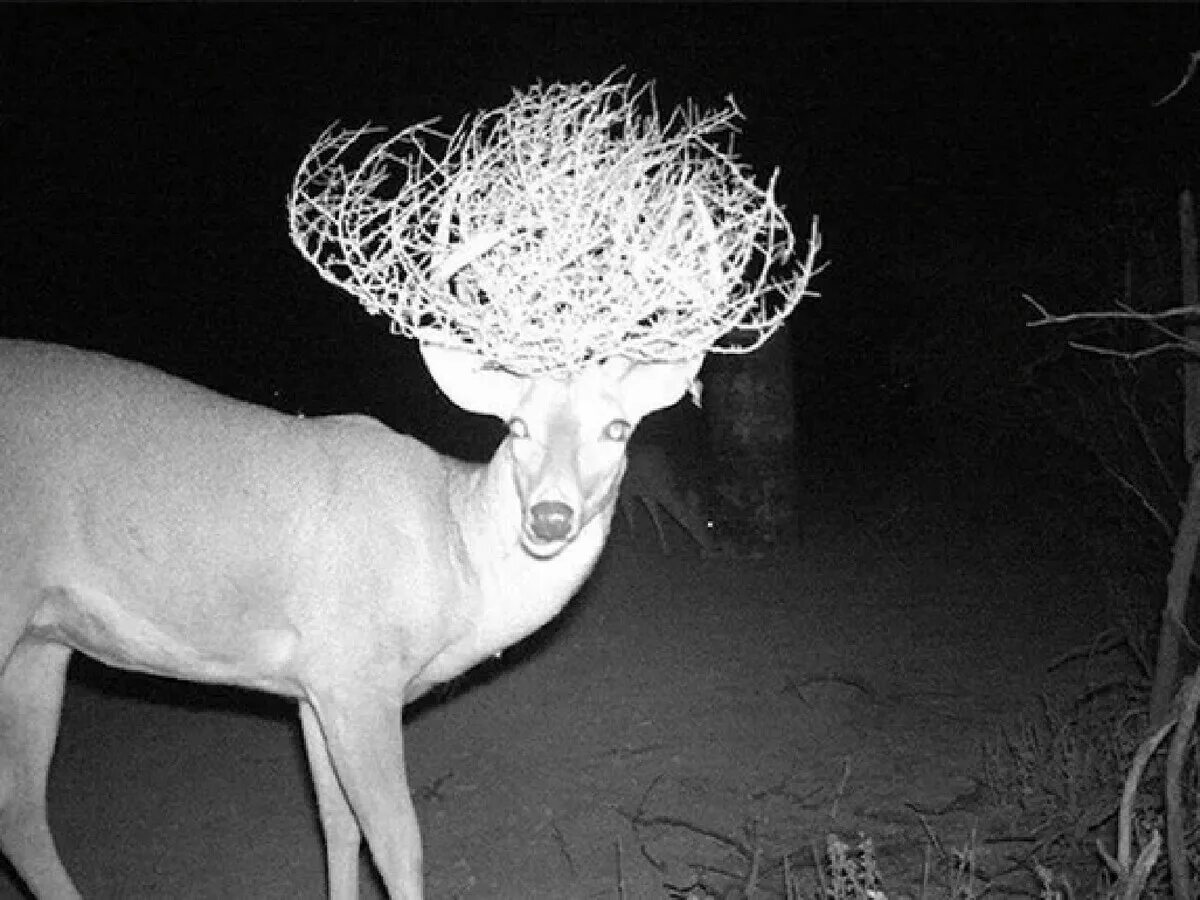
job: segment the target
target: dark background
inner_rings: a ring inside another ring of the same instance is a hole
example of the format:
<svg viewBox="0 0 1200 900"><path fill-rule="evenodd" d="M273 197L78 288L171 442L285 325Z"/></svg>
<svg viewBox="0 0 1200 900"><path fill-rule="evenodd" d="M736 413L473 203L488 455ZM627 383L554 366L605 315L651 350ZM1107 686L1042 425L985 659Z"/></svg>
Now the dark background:
<svg viewBox="0 0 1200 900"><path fill-rule="evenodd" d="M1075 240L1113 217L1120 192L1134 183L1169 205L1190 174L1200 137L1195 86L1163 109L1150 104L1176 84L1200 38L1200 13L1194 5L1062 6L490 5L11 6L0 9L0 334L57 340L137 358L231 394L296 412L365 411L459 453L481 451L418 413L435 393L410 346L318 277L289 245L283 203L299 158L327 124L372 122L394 129L436 115L449 125L537 80L599 80L618 68L655 82L664 109L690 98L713 107L731 93L747 116L740 152L762 177L781 166L780 194L798 231L820 214L829 269L812 284L824 295L800 308L793 321L801 429L867 451L880 430L901 431L893 350L898 340L937 333L962 350L1030 317L1019 292L1070 302L1089 296L1112 274L1081 262Z"/></svg>

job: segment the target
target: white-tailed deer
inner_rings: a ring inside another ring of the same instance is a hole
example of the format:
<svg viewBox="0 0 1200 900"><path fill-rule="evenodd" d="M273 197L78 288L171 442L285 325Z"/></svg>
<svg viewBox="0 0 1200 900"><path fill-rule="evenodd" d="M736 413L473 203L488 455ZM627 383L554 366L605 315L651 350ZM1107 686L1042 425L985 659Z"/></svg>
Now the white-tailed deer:
<svg viewBox="0 0 1200 900"><path fill-rule="evenodd" d="M705 554L713 552L715 547L704 505L697 490L682 488L671 460L661 447L649 444L639 444L628 447L626 471L620 486L619 501L631 534L636 532L636 512L639 505L644 507L656 532L663 554L671 552L664 527L663 514L674 520L696 543Z"/></svg>
<svg viewBox="0 0 1200 900"><path fill-rule="evenodd" d="M411 900L422 897L422 856L418 826L406 779L401 726L402 705L537 629L563 607L593 567L609 530L629 436L640 418L681 398L700 363L632 364L618 357L576 376L529 378L482 367L477 355L423 346L427 367L446 395L461 407L507 420L509 433L486 466L456 462L363 416L303 419L236 401L138 364L73 349L21 341L0 341L0 845L36 897L69 900L80 897L58 857L46 819L46 779L56 737L68 658L74 649L114 666L182 679L245 686L297 699L327 847L329 895L336 900L356 899L359 846L364 835L391 898Z"/></svg>

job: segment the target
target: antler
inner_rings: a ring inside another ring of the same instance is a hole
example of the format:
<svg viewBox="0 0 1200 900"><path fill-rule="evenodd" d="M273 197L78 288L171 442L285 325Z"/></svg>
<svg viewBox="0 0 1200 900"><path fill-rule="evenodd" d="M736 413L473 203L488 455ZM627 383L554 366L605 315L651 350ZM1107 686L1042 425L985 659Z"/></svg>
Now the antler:
<svg viewBox="0 0 1200 900"><path fill-rule="evenodd" d="M780 275L794 260L794 234L775 198L776 170L764 191L755 185L746 167L713 143L722 135L732 136L742 115L730 97L722 110L700 114L693 105L675 110L662 126L651 87L610 79L598 84L534 86L496 110L480 113L446 136L424 122L362 150L379 129L327 130L302 160L288 202L292 241L325 279L351 293L371 314L387 313L396 332L434 344L473 348L495 365L522 374L575 371L615 354L642 361L678 361L705 352L749 352L762 344L806 295L821 241L814 218L806 259ZM739 346L714 347L717 340L735 327L757 336Z"/></svg>

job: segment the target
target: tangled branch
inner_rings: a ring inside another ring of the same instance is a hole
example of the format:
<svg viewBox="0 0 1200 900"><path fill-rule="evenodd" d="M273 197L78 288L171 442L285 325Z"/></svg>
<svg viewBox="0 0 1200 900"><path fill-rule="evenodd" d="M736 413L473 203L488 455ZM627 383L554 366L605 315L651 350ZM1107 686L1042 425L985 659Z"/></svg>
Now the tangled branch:
<svg viewBox="0 0 1200 900"><path fill-rule="evenodd" d="M806 295L821 241L814 218L805 258L797 260L794 234L775 198L777 170L763 190L756 185L746 167L716 141L733 135L742 116L731 98L723 109L703 114L689 104L661 123L651 87L609 79L597 85L535 85L498 109L479 113L447 136L425 121L381 141L378 128L328 129L304 157L287 200L292 242L327 281L354 295L369 313L389 315L394 332L437 344L473 348L495 365L523 374L577 371L590 363L618 354L640 361L676 361L704 352L749 352L764 343ZM713 346L735 328L754 337L735 346Z"/></svg>

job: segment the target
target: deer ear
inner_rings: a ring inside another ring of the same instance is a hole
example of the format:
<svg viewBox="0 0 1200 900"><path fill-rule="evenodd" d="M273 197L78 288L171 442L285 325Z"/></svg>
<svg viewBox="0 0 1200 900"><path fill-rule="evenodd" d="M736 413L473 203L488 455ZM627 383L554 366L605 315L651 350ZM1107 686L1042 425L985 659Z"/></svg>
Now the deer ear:
<svg viewBox="0 0 1200 900"><path fill-rule="evenodd" d="M647 414L672 405L679 401L692 384L706 356L702 353L690 359L678 362L650 363L633 363L620 379L619 390L624 408L639 420Z"/></svg>
<svg viewBox="0 0 1200 900"><path fill-rule="evenodd" d="M441 347L421 342L420 351L429 373L444 395L460 408L470 412L496 416L505 421L509 419L529 386L529 380L500 369L485 367L485 359L479 354L465 349Z"/></svg>

